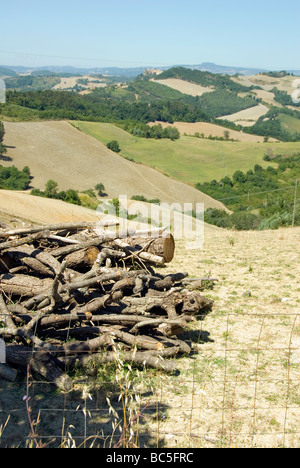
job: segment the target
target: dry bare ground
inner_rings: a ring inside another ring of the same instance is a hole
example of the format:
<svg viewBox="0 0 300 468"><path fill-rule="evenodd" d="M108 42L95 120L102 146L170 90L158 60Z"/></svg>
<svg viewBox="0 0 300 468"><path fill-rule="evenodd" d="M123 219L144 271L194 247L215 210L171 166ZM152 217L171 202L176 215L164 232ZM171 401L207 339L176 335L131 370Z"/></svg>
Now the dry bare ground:
<svg viewBox="0 0 300 468"><path fill-rule="evenodd" d="M249 87L257 85L264 90L269 92L275 87L282 91L286 91L290 94L294 93L295 88L293 88L293 83L296 77L292 76L288 76L277 78L265 75L254 75L252 76L246 76L232 77L233 81Z"/></svg>
<svg viewBox="0 0 300 468"><path fill-rule="evenodd" d="M173 78L168 78L170 79L158 80L151 80L153 81L160 84L168 86L184 94L187 94L195 97L196 96L201 96L205 93L214 91L214 87L204 87L200 85L179 79Z"/></svg>
<svg viewBox="0 0 300 468"><path fill-rule="evenodd" d="M48 224L50 219L54 223L72 222L81 221L96 221L101 218L101 214L99 214L95 211L79 206L65 203L63 201L37 197L33 196L29 193L0 190L0 218L9 221L15 218L24 222L43 224Z"/></svg>
<svg viewBox="0 0 300 468"><path fill-rule="evenodd" d="M235 123L235 124L245 126L249 126L254 125L259 118L268 113L269 110L267 106L260 104L259 105L230 115L219 117L219 119L228 120Z"/></svg>
<svg viewBox="0 0 300 468"><path fill-rule="evenodd" d="M275 94L269 91L261 90L253 90L254 94L255 93L258 98L262 99L263 102L271 105L279 107L283 107L280 103L275 101Z"/></svg>
<svg viewBox="0 0 300 468"><path fill-rule="evenodd" d="M178 247L175 259L167 270L171 271L187 269L192 276L201 277L209 275L220 280L208 295L215 301L214 310L201 322L195 323L193 340L198 353L193 360L187 358L180 361L181 375L177 378L162 379L160 399L166 406L165 419L159 423L159 430L166 435L169 446L234 447L298 447L300 442L300 402L299 393L300 371L300 318L299 314L300 292L298 279L300 272L300 228L260 232L233 232L207 228L203 248L198 250L186 250L183 243Z"/></svg>
<svg viewBox="0 0 300 468"><path fill-rule="evenodd" d="M138 446L195 447L256 447L267 448L284 447L291 448L298 447L300 442L300 402L299 393L300 371L300 319L299 314L300 228L258 232L242 232L228 231L205 225L203 244L190 249L184 239L178 237L175 257L172 263L162 270L164 274L187 270L191 276L217 278L214 288L205 290L202 294L214 300L213 310L200 321L193 322L187 332L194 351L192 355L177 359L178 374L169 376L155 372L147 372L141 380L137 380L128 394L138 406L138 418L130 422L135 433L134 441ZM36 428L39 440L50 445L70 444L90 446L90 444L112 446L120 441L121 436L112 430L113 414L109 413L106 400L107 395L113 407L122 414L114 389L105 383L105 371L100 372L97 378L93 368L83 375L76 376L76 391L66 395L58 394L47 384L29 377L33 385L29 388L31 415L35 421L40 413L40 421ZM0 442L12 447L21 444L30 432L25 404L22 398L27 393L24 377L20 376L16 384L1 383L0 402L0 426L10 417Z"/></svg>
<svg viewBox="0 0 300 468"><path fill-rule="evenodd" d="M90 92L94 89L100 87L102 88L107 86L105 82L101 83L102 82L95 82L95 78L88 76L83 76L81 77L62 77L60 83L59 83L53 87L53 89L60 90L73 89L77 84L87 89L83 92ZM77 82L79 81L77 80L88 80L88 81L87 85L83 85Z"/></svg>
<svg viewBox="0 0 300 468"><path fill-rule="evenodd" d="M204 122L187 123L185 122L174 122L174 124L170 124L165 122L157 122L149 124L152 125L160 123L164 127L172 126L178 129L181 135L187 134L188 135L195 135L196 133L203 134L206 139L210 136L215 137L220 137L224 138L224 132L227 131L229 132L229 138L242 142L251 142L255 143L264 141L264 137L244 133L233 130L228 129L218 125Z"/></svg>
<svg viewBox="0 0 300 468"><path fill-rule="evenodd" d="M19 123L5 122L5 143L8 147L7 155L11 160L0 162L4 167L14 164L19 170L28 165L34 178L32 182L33 186L43 190L47 181L51 178L57 182L60 190L72 189L82 191L94 188L97 183L103 183L109 199L123 194L129 197L136 195L142 195L149 199L158 199L167 203L181 202L192 203L205 203L205 207L215 207L224 208L223 204L200 192L191 186L168 177L149 167L129 161L106 148L102 143L76 129L66 122L60 121L58 122L41 122Z"/></svg>

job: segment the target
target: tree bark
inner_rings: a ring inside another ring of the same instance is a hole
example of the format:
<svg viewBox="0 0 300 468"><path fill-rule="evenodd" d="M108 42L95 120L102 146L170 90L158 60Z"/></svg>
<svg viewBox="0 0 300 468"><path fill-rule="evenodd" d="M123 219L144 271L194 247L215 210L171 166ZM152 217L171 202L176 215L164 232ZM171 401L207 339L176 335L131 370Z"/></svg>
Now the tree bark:
<svg viewBox="0 0 300 468"><path fill-rule="evenodd" d="M54 383L57 387L66 392L72 390L73 386L71 378L61 370L60 366L62 365L59 361L53 358L49 352L37 349L37 350L28 348L23 346L8 345L6 348L6 352L7 362L12 365L25 368L29 365L36 372L43 377L49 382Z"/></svg>
<svg viewBox="0 0 300 468"><path fill-rule="evenodd" d="M0 380L1 378L14 383L17 377L17 371L9 366L5 364L0 364Z"/></svg>
<svg viewBox="0 0 300 468"><path fill-rule="evenodd" d="M84 271L91 268L94 264L100 252L97 247L92 246L86 249L79 250L74 252L70 254L65 257L67 268L76 269L76 271Z"/></svg>
<svg viewBox="0 0 300 468"><path fill-rule="evenodd" d="M16 295L26 297L31 297L36 296L40 294L47 293L51 289L53 281L49 278L41 279L36 277L24 275L17 275L5 274L0 276L0 289L6 293L12 295Z"/></svg>
<svg viewBox="0 0 300 468"><path fill-rule="evenodd" d="M163 360L161 356L165 352L158 352L156 356L154 351L142 352L136 352L121 352L120 359L124 362L128 362L133 363L144 366L144 365L160 370L170 373L172 373L176 370L176 366L174 361L167 361ZM91 362L97 364L101 364L109 362L116 362L118 355L113 351L111 352L105 352L89 356L84 355L79 358L75 358L63 357L61 359L65 364L73 366L76 361L79 365L84 366ZM172 353L168 352L169 358L170 354L174 357L178 352L178 348L173 348Z"/></svg>
<svg viewBox="0 0 300 468"><path fill-rule="evenodd" d="M117 220L113 220L101 221L99 218L99 221L91 222L82 222L68 223L52 224L41 226L37 226L12 230L7 230L0 233L0 237L5 238L9 237L14 236L39 233L42 231L54 231L54 232L66 230L71 231L81 230L91 228L89 229L94 229L98 226L104 227L113 226L118 226L119 222Z"/></svg>
<svg viewBox="0 0 300 468"><path fill-rule="evenodd" d="M162 257L164 259L165 263L169 263L173 260L175 251L175 243L174 238L170 233L167 237L150 238L152 237L130 238L126 239L128 245L135 247L140 250L142 249L146 252L156 256Z"/></svg>
<svg viewBox="0 0 300 468"><path fill-rule="evenodd" d="M122 240L124 239L115 239L114 243L118 246L125 250L128 254L129 255L135 256L141 259L151 263L155 265L159 265L163 266L165 264L165 260L163 256L156 255L145 251L141 251L141 248L139 248L135 246L130 245L130 243L128 243L128 239Z"/></svg>
<svg viewBox="0 0 300 468"><path fill-rule="evenodd" d="M27 236L27 237L15 239L10 241L0 243L0 251L6 250L12 248L17 247L24 244L29 244L33 242L44 238L48 238L50 235L50 231L40 230L38 233Z"/></svg>

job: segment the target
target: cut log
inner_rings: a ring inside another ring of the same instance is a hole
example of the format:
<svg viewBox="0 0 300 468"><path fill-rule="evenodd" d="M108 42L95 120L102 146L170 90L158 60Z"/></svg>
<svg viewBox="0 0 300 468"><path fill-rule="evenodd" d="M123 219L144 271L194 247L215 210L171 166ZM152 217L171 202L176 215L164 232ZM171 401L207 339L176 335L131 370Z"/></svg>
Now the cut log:
<svg viewBox="0 0 300 468"><path fill-rule="evenodd" d="M175 251L175 241L173 236L170 234L167 236L157 237L153 237L127 238L126 241L129 245L138 249L156 256L162 257L164 259L165 263L169 263L173 260Z"/></svg>
<svg viewBox="0 0 300 468"><path fill-rule="evenodd" d="M17 377L17 371L9 366L5 364L0 364L0 380L1 378L3 379L14 383Z"/></svg>
<svg viewBox="0 0 300 468"><path fill-rule="evenodd" d="M61 370L59 361L52 357L51 354L46 351L27 348L23 346L9 345L7 348L7 362L10 364L25 368L29 365L30 368L42 376L49 382L53 383L60 389L66 392L71 391L73 387L72 379L65 373Z"/></svg>
<svg viewBox="0 0 300 468"><path fill-rule="evenodd" d="M35 277L24 275L17 275L5 274L0 276L0 290L1 290L8 294L26 297L32 297L41 294L45 293L51 289L53 281L48 278L42 279Z"/></svg>
<svg viewBox="0 0 300 468"><path fill-rule="evenodd" d="M138 257L141 259L151 263L155 265L162 265L162 267L165 263L165 259L161 256L155 255L151 253L145 251L141 251L141 249L140 248L131 246L127 241L128 239L127 240L119 239L115 239L114 241L115 245L119 246L120 247L126 251L128 255L130 255Z"/></svg>
<svg viewBox="0 0 300 468"><path fill-rule="evenodd" d="M85 249L79 250L70 254L65 257L65 260L67 268L75 269L80 272L80 271L84 271L91 268L94 264L100 252L98 248L94 246Z"/></svg>
<svg viewBox="0 0 300 468"><path fill-rule="evenodd" d="M63 390L68 391L72 389L72 382L64 372L64 365L85 364L92 360L98 363L122 361L171 372L175 370L175 362L164 360L179 354L191 354L191 347L187 340L187 323L196 320L194 316L201 315L212 306L212 301L202 296L199 292L185 289L191 283L187 273L164 274L153 266L162 266L172 261L175 250L175 242L172 236L164 235L164 228L155 231L108 232L96 223L68 223L0 232L0 279L0 335L9 343L13 341L18 345L7 344L6 362L16 368L29 366L34 371ZM3 367L2 376L9 371Z"/></svg>
<svg viewBox="0 0 300 468"><path fill-rule="evenodd" d="M121 355L122 362L128 362L143 366L148 366L165 372L172 373L176 371L176 365L174 361L167 361L162 358L164 351L155 352L157 351L136 352L122 352ZM90 363L100 364L110 362L117 362L118 355L113 351L111 352L105 352L89 356L84 355L76 358L68 357L62 357L60 358L65 364L73 366L75 363L78 365L84 366ZM175 356L178 352L178 348L173 348L171 354L169 350L168 355ZM153 353L157 353L156 355Z"/></svg>
<svg viewBox="0 0 300 468"><path fill-rule="evenodd" d="M39 275L49 277L54 277L55 274L54 271L32 256L31 253L34 252L34 249L18 247L18 248L7 251L9 255L17 260L22 264L26 266L31 270L35 272Z"/></svg>
<svg viewBox="0 0 300 468"><path fill-rule="evenodd" d="M60 262L56 259L49 253L40 249L36 249L28 245L24 245L8 250L7 253L10 257L19 259L21 261L26 263L28 257L32 259L36 260L44 265L48 269L44 271L50 270L50 277L53 273L57 275L60 270L61 266ZM37 273L39 273L39 269L44 268L40 266L37 269Z"/></svg>
<svg viewBox="0 0 300 468"><path fill-rule="evenodd" d="M100 237L93 238L85 242L81 242L77 244L67 246L59 248L54 249L51 253L55 258L68 255L74 252L75 252L91 247L98 247L108 241L112 239L111 236L103 235L104 236Z"/></svg>
<svg viewBox="0 0 300 468"><path fill-rule="evenodd" d="M137 322L135 325L129 332L133 334L138 333L141 328L158 328L158 330L162 332L165 336L169 337L184 333L184 329L187 324L184 319L170 320L166 320L162 318L153 318Z"/></svg>
<svg viewBox="0 0 300 468"><path fill-rule="evenodd" d="M118 226L119 222L116 220L112 220L102 221L100 220L95 222L79 222L71 223L51 224L43 226L37 226L12 230L8 230L0 232L0 237L5 238L13 236L39 233L46 230L55 232L64 230L68 231L72 231L81 230L89 228L94 229L98 226L104 227L113 226Z"/></svg>
<svg viewBox="0 0 300 468"><path fill-rule="evenodd" d="M10 248L19 246L25 244L29 244L40 239L47 238L50 236L50 231L40 230L38 233L34 234L28 236L23 238L19 238L9 241L0 243L0 251L6 250Z"/></svg>

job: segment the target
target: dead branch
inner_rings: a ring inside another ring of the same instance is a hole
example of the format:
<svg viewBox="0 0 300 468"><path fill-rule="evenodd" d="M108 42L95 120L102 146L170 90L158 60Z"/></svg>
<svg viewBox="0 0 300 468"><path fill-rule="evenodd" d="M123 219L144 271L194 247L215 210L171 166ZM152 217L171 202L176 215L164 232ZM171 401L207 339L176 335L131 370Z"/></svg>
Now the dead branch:
<svg viewBox="0 0 300 468"><path fill-rule="evenodd" d="M14 378L16 369L30 365L32 370L64 391L72 390L72 381L64 372L64 366L85 365L90 361L96 364L115 362L117 358L141 366L146 366L172 373L176 368L176 360L169 360L181 354L190 355L191 347L187 339L188 322L207 313L214 304L211 300L201 295L198 289L199 283L188 277L187 271L164 275L154 265L161 267L173 259L175 248L173 236L164 234L165 228L153 230L114 233L106 231L104 224L82 222L30 227L22 229L0 231L0 329L0 336L5 339L7 346L7 361L11 369L0 367L0 377ZM113 220L106 225L117 225ZM65 342L68 337L72 337L72 341Z"/></svg>

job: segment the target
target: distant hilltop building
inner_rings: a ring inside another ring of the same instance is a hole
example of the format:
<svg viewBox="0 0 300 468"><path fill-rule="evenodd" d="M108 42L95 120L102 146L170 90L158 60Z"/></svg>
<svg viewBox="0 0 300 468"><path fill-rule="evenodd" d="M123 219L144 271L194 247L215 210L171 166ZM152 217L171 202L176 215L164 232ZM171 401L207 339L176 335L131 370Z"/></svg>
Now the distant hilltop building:
<svg viewBox="0 0 300 468"><path fill-rule="evenodd" d="M157 69L147 68L144 72L143 74L145 75L152 74L158 75L162 73L162 71Z"/></svg>

